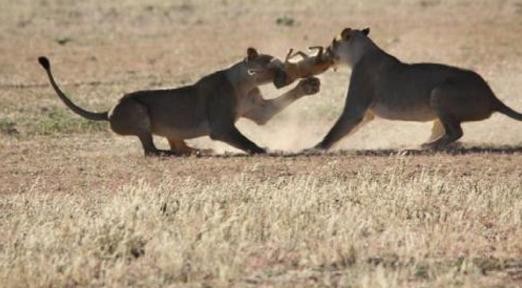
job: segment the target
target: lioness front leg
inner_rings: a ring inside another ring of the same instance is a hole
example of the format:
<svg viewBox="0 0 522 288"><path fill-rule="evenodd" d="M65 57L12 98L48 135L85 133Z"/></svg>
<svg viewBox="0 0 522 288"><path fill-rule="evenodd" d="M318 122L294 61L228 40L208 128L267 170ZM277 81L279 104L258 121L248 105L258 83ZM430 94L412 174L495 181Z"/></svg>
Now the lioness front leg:
<svg viewBox="0 0 522 288"><path fill-rule="evenodd" d="M258 146L241 133L234 125L226 127L215 127L211 133L210 138L214 140L218 140L226 143L234 147L244 151L251 154L262 154L266 153L265 149Z"/></svg>
<svg viewBox="0 0 522 288"><path fill-rule="evenodd" d="M243 116L254 121L260 125L264 125L277 114L283 110L295 101L307 95L312 95L318 93L320 89L320 79L312 77L300 81L295 87L277 98L268 100L263 98L258 89L254 90L250 96L255 104L255 107L244 115Z"/></svg>
<svg viewBox="0 0 522 288"><path fill-rule="evenodd" d="M364 117L364 113L351 114L347 113L343 113L332 128L319 144L314 147L315 149L326 150L332 147L335 143L358 127L363 121Z"/></svg>
<svg viewBox="0 0 522 288"><path fill-rule="evenodd" d="M367 88L363 86L354 86L353 83L355 83L354 78L361 77L355 73L352 77L345 105L341 115L333 127L323 139L320 143L315 146L314 149L326 150L332 147L335 143L358 127L363 121L370 122L374 117L369 108L372 101L371 92L368 92Z"/></svg>
<svg viewBox="0 0 522 288"><path fill-rule="evenodd" d="M219 97L212 99L216 101L210 103L209 115L210 131L210 138L214 140L218 140L251 154L259 154L266 153L265 149L258 146L241 133L235 126L236 112L234 107L231 102L233 101L231 97Z"/></svg>

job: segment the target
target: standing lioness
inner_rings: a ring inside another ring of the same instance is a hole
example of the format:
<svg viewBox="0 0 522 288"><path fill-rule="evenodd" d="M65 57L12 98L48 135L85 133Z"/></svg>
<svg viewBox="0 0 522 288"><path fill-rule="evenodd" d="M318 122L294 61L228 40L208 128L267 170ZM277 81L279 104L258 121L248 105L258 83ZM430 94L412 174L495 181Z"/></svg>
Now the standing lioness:
<svg viewBox="0 0 522 288"><path fill-rule="evenodd" d="M323 140L315 148L320 149L327 149L352 130L371 120L376 116L386 119L412 121L435 121L430 141L422 146L428 148L441 148L461 138L463 134L461 122L485 120L494 112L499 112L522 122L522 114L515 112L496 97L486 82L476 72L438 64L405 64L382 50L368 37L369 29L359 30L347 28L332 43L328 48L335 62L349 65L353 68L349 89L344 109L341 116Z"/></svg>
<svg viewBox="0 0 522 288"><path fill-rule="evenodd" d="M246 117L262 125L294 101L305 95L318 93L320 82L316 77L303 80L294 88L276 99L268 100L264 99L257 86L273 82L276 87L284 85L279 79L285 79L284 64L279 60L269 55L260 54L253 48L249 48L245 59L227 69L210 74L192 85L174 89L139 91L125 95L110 111L98 113L87 111L71 102L57 85L51 72L48 58L39 57L39 62L47 72L51 84L60 98L72 111L89 120L109 121L111 129L117 134L138 136L146 156L162 154L177 155L192 154L195 150L187 146L183 140L207 135L214 140L220 140L249 153L264 153L265 149L258 146L247 138L236 128L235 123L239 117ZM167 137L172 151L158 151L153 142L153 134Z"/></svg>

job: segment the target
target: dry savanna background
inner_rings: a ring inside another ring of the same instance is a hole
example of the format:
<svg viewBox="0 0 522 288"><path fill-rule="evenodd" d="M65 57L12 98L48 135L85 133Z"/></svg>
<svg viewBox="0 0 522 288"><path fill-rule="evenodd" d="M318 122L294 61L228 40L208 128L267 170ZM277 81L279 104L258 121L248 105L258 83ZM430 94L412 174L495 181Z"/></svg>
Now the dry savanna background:
<svg viewBox="0 0 522 288"><path fill-rule="evenodd" d="M402 148L419 146L429 135L430 124L377 120L340 142L332 152L319 155L302 155L297 152L316 144L332 125L342 108L351 71L347 67L321 75L321 93L300 100L263 127L241 119L237 125L254 141L277 152L267 156L252 157L207 138L191 140L190 145L216 150L217 156L170 158L144 158L138 139L113 135L105 123L87 122L66 109L53 92L35 58L46 54L52 61L56 77L71 98L82 106L95 111L108 110L125 93L141 89L174 87L192 83L207 74L242 60L248 47L283 58L289 48L304 49L311 45L325 45L345 27L372 27L371 37L384 49L406 62L441 62L476 70L487 80L502 101L522 112L522 0L399 0L395 1L279 0L156 0L146 1L0 0L0 282L2 287L424 287L521 287L522 279L522 124L499 114L479 123L465 124L461 148L443 152L398 153ZM274 97L283 92L263 86L266 97ZM166 140L157 138L157 145L166 149Z"/></svg>

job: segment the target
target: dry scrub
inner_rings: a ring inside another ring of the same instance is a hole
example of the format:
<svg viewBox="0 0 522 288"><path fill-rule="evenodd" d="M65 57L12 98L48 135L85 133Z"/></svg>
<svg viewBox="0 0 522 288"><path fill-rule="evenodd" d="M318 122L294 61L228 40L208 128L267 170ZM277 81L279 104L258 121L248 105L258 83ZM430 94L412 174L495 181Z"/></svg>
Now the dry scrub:
<svg viewBox="0 0 522 288"><path fill-rule="evenodd" d="M495 1L487 0L255 0L150 0L144 1L0 0L0 223L0 287L76 287L250 286L439 287L522 286L522 124L500 115L465 126L464 153L421 153L403 158L387 157L399 147L418 145L429 136L430 125L377 120L339 144L339 149L393 149L370 152L346 152L312 156L144 159L137 139L113 136L105 125L82 120L65 108L49 86L36 58L44 54L52 58L58 80L72 99L82 106L99 112L110 107L127 91L181 86L240 60L249 45L283 58L288 49L327 44L343 27L371 27L375 41L392 54L408 62L442 62L476 70L487 79L501 100L522 111L522 1L518 0ZM242 131L259 144L275 150L296 151L315 145L334 123L343 106L350 70L321 74L321 94L300 100L263 128L244 120L238 123ZM230 147L204 138L189 143L198 147L231 152ZM262 87L268 98L282 93L270 87ZM156 139L166 149L165 139Z"/></svg>
<svg viewBox="0 0 522 288"><path fill-rule="evenodd" d="M8 287L125 286L155 287L186 283L192 286L246 286L250 285L301 286L403 287L430 284L441 287L454 286L476 287L502 283L514 286L522 280L522 192L520 179L499 183L465 177L455 181L447 181L446 174L436 170L424 170L412 175L403 170L409 160L397 159L392 166L380 172L365 168L350 178L330 177L313 173L264 181L249 176L249 170L234 177L205 183L190 177L180 180L167 179L155 186L138 179L113 191L94 188L89 194L45 193L47 189L37 182L25 193L5 195L0 200L2 237L0 253L0 283Z"/></svg>

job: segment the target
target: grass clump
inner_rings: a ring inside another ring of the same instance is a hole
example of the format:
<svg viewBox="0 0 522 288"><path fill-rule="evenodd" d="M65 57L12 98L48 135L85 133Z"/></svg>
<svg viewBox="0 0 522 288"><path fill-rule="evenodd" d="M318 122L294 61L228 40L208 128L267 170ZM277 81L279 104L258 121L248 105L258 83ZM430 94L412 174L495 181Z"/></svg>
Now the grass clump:
<svg viewBox="0 0 522 288"><path fill-rule="evenodd" d="M90 121L82 118L65 109L57 108L46 109L46 110L30 122L26 123L27 129L27 134L32 135L44 135L63 134L86 133L105 131L107 128L107 123L100 121Z"/></svg>

